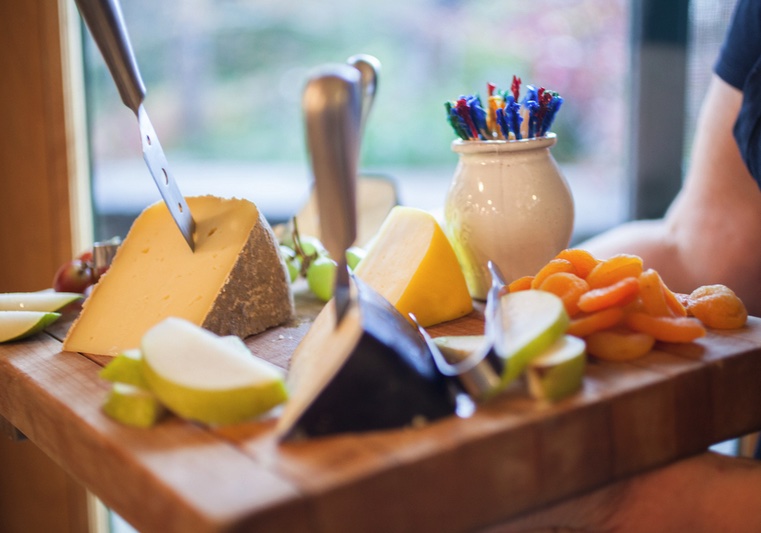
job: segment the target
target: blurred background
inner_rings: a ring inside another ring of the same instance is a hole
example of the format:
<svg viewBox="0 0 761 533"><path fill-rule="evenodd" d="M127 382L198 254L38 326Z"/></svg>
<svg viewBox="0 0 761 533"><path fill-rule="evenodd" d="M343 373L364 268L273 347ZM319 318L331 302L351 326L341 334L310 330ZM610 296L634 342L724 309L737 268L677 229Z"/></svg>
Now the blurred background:
<svg viewBox="0 0 761 533"><path fill-rule="evenodd" d="M455 137L445 118L444 103L466 93L485 96L488 81L508 90L514 74L531 84L560 92L565 101L553 128L560 140L552 150L572 188L577 206L576 237L586 236L622 221L627 215L625 176L630 58L630 8L626 0L540 0L529 3L494 0L444 0L365 2L350 0L299 2L291 0L124 0L121 5L148 94L145 103L183 193L240 196L254 200L273 225L291 218L307 198L311 179L305 148L301 102L304 81L311 69L323 63L342 62L355 53L371 53L382 62L377 98L365 132L361 161L362 172L389 175L396 181L403 204L435 210L441 207L457 161L449 146ZM125 234L136 214L160 197L142 160L135 116L123 105L97 49L85 31L85 62L97 240Z"/></svg>

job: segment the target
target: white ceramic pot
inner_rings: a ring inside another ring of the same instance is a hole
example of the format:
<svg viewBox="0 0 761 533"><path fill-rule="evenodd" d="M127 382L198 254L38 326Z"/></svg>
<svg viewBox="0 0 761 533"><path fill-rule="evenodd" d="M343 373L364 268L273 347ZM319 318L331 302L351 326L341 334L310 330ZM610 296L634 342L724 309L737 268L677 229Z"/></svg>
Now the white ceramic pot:
<svg viewBox="0 0 761 533"><path fill-rule="evenodd" d="M570 189L550 151L557 140L555 134L551 133L544 137L514 141L471 141L457 140L452 143L452 150L460 156L445 203L445 228L465 274L471 296L477 299L485 299L491 281L487 266L489 259L500 268L508 283L524 275L533 275L560 251L568 246L573 229L574 205Z"/></svg>

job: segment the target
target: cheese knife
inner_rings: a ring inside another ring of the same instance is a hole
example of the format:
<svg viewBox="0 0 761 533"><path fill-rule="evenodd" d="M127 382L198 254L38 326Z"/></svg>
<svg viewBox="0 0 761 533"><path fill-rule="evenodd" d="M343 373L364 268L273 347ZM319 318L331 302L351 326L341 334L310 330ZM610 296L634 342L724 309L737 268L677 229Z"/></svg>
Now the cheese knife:
<svg viewBox="0 0 761 533"><path fill-rule="evenodd" d="M125 105L133 111L137 118L142 141L142 147L144 159L164 201L171 215L191 249L194 250L193 234L195 230L195 222L185 199L181 193L170 169L157 135L150 121L143 104L146 92L131 45L118 0L75 0L79 10L108 67Z"/></svg>
<svg viewBox="0 0 761 533"><path fill-rule="evenodd" d="M474 400L479 401L489 398L499 389L504 368L504 362L497 354L496 349L502 345L504 336L502 314L500 300L504 293L506 284L502 272L492 261L488 261L488 267L492 281L487 297L484 313L485 323L484 339L481 345L470 354L458 361L447 361L439 348L427 332L418 322L414 315L410 314L410 317L428 346L438 369L444 376L457 378L461 386Z"/></svg>
<svg viewBox="0 0 761 533"><path fill-rule="evenodd" d="M337 264L334 294L337 327L350 304L350 288L346 252L356 239L357 214L356 209L356 180L361 119L361 83L359 70L346 64L324 65L308 79L303 95L302 104L305 117L308 149L311 160L319 215L321 239L330 256Z"/></svg>
<svg viewBox="0 0 761 533"><path fill-rule="evenodd" d="M357 54L347 58L347 63L355 68L360 72L361 92L361 114L360 137L362 137L369 113L373 105L378 85L378 81L381 65L379 60L374 56L367 54Z"/></svg>

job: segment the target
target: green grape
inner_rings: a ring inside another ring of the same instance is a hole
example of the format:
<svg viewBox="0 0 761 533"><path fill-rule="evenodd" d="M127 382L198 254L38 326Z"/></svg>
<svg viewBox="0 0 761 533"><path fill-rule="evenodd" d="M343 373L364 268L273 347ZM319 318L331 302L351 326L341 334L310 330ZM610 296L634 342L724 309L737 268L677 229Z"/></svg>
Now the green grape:
<svg viewBox="0 0 761 533"><path fill-rule="evenodd" d="M352 246L346 250L347 263L350 269L354 270L362 259L366 256L366 252L364 249L357 246Z"/></svg>
<svg viewBox="0 0 761 533"><path fill-rule="evenodd" d="M327 302L333 296L334 283L337 266L335 262L326 256L318 256L308 267L306 275L307 283L310 290L316 297L322 301Z"/></svg>
<svg viewBox="0 0 761 533"><path fill-rule="evenodd" d="M301 265L301 260L293 249L285 245L281 244L280 247L280 253L284 260L288 270L290 281L292 283L299 277Z"/></svg>
<svg viewBox="0 0 761 533"><path fill-rule="evenodd" d="M304 256L323 255L327 255L327 252L324 246L318 238L311 236L300 236L298 240L299 241L299 245Z"/></svg>

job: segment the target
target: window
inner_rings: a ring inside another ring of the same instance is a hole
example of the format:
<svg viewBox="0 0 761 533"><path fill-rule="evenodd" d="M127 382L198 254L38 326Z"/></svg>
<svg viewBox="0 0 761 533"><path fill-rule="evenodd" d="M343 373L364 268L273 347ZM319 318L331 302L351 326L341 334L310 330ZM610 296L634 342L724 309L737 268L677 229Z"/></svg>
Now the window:
<svg viewBox="0 0 761 533"><path fill-rule="evenodd" d="M361 160L361 171L391 175L398 184L402 203L435 210L441 207L457 160L449 145L455 137L445 119L444 102L463 94L486 94L487 81L507 90L514 73L526 82L558 91L566 99L553 128L560 138L553 151L572 188L577 206L576 237L587 236L619 222L626 217L625 154L627 143L629 44L628 4L623 0L543 0L524 2L446 0L366 2L338 0L332 2L172 0L161 2L132 0L121 5L147 91L146 105L183 193L247 197L254 201L273 224L289 219L307 198L310 181L299 100L308 70L325 62L340 62L356 53L371 53L382 62L377 98L365 131ZM97 49L88 36L85 40L87 85L94 181L93 188L98 240L126 233L129 223L144 207L160 198L141 158L136 118L121 102Z"/></svg>

